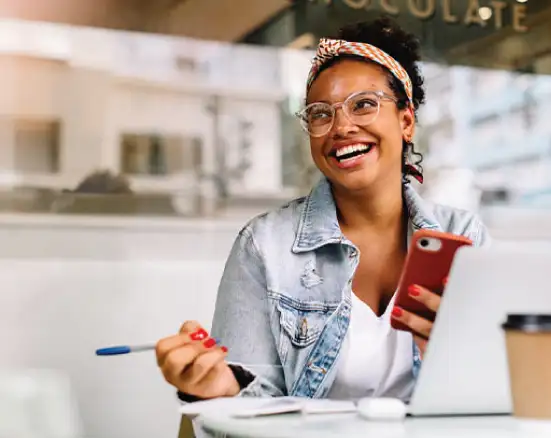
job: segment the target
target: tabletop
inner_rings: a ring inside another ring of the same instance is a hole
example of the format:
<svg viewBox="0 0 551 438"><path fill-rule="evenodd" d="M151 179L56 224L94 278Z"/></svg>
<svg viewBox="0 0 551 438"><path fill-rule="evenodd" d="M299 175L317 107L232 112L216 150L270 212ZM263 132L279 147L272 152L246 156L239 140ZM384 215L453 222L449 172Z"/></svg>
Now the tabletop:
<svg viewBox="0 0 551 438"><path fill-rule="evenodd" d="M215 436L226 435L244 438L307 438L343 437L350 438L362 437L389 438L536 438L551 438L551 422L522 420L507 416L448 417L426 418L407 418L403 421L393 422L384 422L368 421L355 414L308 415L292 414L261 417L250 419L240 419L221 414L206 414L197 419L204 431Z"/></svg>

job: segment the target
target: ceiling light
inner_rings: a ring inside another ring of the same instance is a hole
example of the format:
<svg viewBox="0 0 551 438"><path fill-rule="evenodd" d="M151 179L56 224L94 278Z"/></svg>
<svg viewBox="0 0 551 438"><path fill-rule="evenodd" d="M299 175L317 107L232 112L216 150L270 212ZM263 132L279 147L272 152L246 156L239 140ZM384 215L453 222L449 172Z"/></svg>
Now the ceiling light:
<svg viewBox="0 0 551 438"><path fill-rule="evenodd" d="M486 21L488 20L492 17L492 13L493 13L491 8L486 6L484 7L480 7L478 11L479 15L481 18L481 19Z"/></svg>

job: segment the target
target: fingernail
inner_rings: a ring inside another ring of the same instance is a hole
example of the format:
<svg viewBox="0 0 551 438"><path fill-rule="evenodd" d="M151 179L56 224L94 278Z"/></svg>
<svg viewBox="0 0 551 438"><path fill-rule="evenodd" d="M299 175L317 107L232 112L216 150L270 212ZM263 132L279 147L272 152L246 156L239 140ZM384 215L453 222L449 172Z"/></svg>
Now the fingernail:
<svg viewBox="0 0 551 438"><path fill-rule="evenodd" d="M224 353L227 353L228 352L228 348L224 346L222 346L221 349Z"/></svg>
<svg viewBox="0 0 551 438"><path fill-rule="evenodd" d="M408 288L408 294L415 297L420 295L420 290L418 286L416 285L410 285Z"/></svg>
<svg viewBox="0 0 551 438"><path fill-rule="evenodd" d="M200 329L190 335L190 338L195 341L200 340L206 339L208 337L208 333L203 329Z"/></svg>
<svg viewBox="0 0 551 438"><path fill-rule="evenodd" d="M443 281L443 285L446 286L448 282L449 277L445 277Z"/></svg>
<svg viewBox="0 0 551 438"><path fill-rule="evenodd" d="M392 311L392 315L395 317L401 317L403 313L402 309L398 307L394 307Z"/></svg>
<svg viewBox="0 0 551 438"><path fill-rule="evenodd" d="M206 348L211 348L216 345L216 340L212 338L208 338L203 344Z"/></svg>

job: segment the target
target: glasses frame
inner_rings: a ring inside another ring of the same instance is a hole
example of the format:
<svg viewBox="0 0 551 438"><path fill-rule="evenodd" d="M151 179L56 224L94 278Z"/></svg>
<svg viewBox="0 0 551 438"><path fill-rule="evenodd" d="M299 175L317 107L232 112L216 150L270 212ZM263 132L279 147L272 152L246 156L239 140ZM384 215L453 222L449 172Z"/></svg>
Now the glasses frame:
<svg viewBox="0 0 551 438"><path fill-rule="evenodd" d="M352 123L357 125L351 118L347 111L347 103L352 99L363 94L370 94L377 97L377 109L373 118L369 123L360 125L357 126L367 126L376 120L380 112L381 100L389 100L397 104L399 100L395 97L388 94L381 90L367 90L353 93L343 101L330 104L323 102L313 102L307 105L301 110L296 112L295 115L299 120L299 122L304 131L310 136L316 138L322 137L328 134L333 127L336 119L336 110L342 107L345 117ZM322 134L313 135L307 128L306 116L306 112L315 105L319 105L320 104L330 105L332 112L332 121L328 126L327 131Z"/></svg>

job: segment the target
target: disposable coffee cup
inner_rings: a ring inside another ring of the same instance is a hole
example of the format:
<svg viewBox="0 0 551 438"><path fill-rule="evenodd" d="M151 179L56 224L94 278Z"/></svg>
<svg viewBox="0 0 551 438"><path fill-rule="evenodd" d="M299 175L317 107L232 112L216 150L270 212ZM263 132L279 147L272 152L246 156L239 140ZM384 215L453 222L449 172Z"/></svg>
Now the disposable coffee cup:
<svg viewBox="0 0 551 438"><path fill-rule="evenodd" d="M510 383L514 417L532 419L551 420L551 314L510 314L502 327L505 331Z"/></svg>

